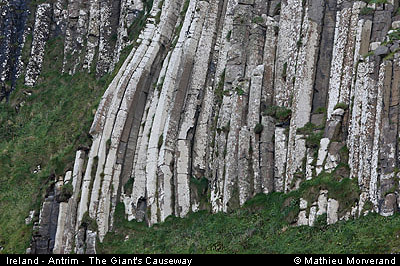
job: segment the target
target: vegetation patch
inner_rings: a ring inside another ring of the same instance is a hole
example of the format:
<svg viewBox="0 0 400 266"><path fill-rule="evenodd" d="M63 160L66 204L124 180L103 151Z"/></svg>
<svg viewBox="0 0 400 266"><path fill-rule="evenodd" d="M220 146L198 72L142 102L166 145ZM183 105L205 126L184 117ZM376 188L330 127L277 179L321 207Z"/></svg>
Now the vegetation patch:
<svg viewBox="0 0 400 266"><path fill-rule="evenodd" d="M287 69L288 65L286 61L283 66L283 67L282 71L281 76L284 81L286 81L287 75Z"/></svg>
<svg viewBox="0 0 400 266"><path fill-rule="evenodd" d="M280 122L286 122L290 120L292 112L290 109L283 106L270 106L268 107L267 107L263 114L263 115L268 116L270 116L274 118Z"/></svg>
<svg viewBox="0 0 400 266"><path fill-rule="evenodd" d="M358 219L345 222L341 221L333 225L326 225L326 215L321 215L316 221L314 227L304 226L291 226L290 216L296 217L299 206L298 197L275 192L268 195L260 194L246 202L244 206L228 214L224 213L211 214L205 210L189 214L186 218L168 217L164 223L157 224L149 228L144 222L128 221L124 218L124 204L117 204L115 216L115 230L107 234L103 243L98 243L98 253L131 254L169 253L178 254L235 254L239 253L256 254L336 254L395 253L400 251L400 214L389 217L383 217L376 214L369 214Z"/></svg>
<svg viewBox="0 0 400 266"><path fill-rule="evenodd" d="M232 33L232 30L229 30L226 36L226 40L229 41L230 41Z"/></svg>
<svg viewBox="0 0 400 266"><path fill-rule="evenodd" d="M134 178L129 178L127 182L125 183L124 188L124 192L126 195L130 195L132 192L132 190L134 182Z"/></svg>
<svg viewBox="0 0 400 266"><path fill-rule="evenodd" d="M225 74L225 70L224 70L220 77L220 78L216 87L215 88L214 92L215 96L216 104L219 106L223 105L222 104L224 93Z"/></svg>
<svg viewBox="0 0 400 266"><path fill-rule="evenodd" d="M88 212L85 212L82 218L81 226L92 231L96 231L98 228L98 226L96 220L90 217Z"/></svg>
<svg viewBox="0 0 400 266"><path fill-rule="evenodd" d="M61 189L60 194L58 198L58 201L61 202L68 202L68 201L71 197L73 194L73 187L71 183L69 182L65 184L61 187Z"/></svg>
<svg viewBox="0 0 400 266"><path fill-rule="evenodd" d="M326 107L319 107L312 113L317 114L325 114L327 111Z"/></svg>
<svg viewBox="0 0 400 266"><path fill-rule="evenodd" d="M253 18L252 22L255 24L261 24L265 21L264 20L261 16L257 16Z"/></svg>
<svg viewBox="0 0 400 266"><path fill-rule="evenodd" d="M361 15L372 15L374 13L374 9L366 6L362 8L360 12Z"/></svg>
<svg viewBox="0 0 400 266"><path fill-rule="evenodd" d="M274 16L279 15L280 15L281 9L281 2L279 2L275 7L273 12Z"/></svg>
<svg viewBox="0 0 400 266"><path fill-rule="evenodd" d="M323 134L325 134L321 131L319 132L314 132L307 136L306 139L306 146L307 148L318 149L320 144L321 139L323 138Z"/></svg>
<svg viewBox="0 0 400 266"><path fill-rule="evenodd" d="M243 90L242 86L238 85L240 86L237 86L235 89L236 93L240 96L244 95L245 93L244 88Z"/></svg>
<svg viewBox="0 0 400 266"><path fill-rule="evenodd" d="M264 126L260 123L259 123L255 126L254 130L255 134L261 134L262 130L263 132Z"/></svg>
<svg viewBox="0 0 400 266"><path fill-rule="evenodd" d="M132 44L121 51L120 61L116 66L114 72L97 79L94 73L79 72L74 75L62 74L63 54L64 46L62 37L55 37L47 42L45 49L45 55L40 76L35 87L28 87L24 85L24 75L17 80L16 88L10 97L9 103L0 103L0 203L0 246L4 248L1 252L8 253L24 253L30 242L32 234L32 226L26 225L24 220L31 210L39 211L40 204L50 183L57 176L64 175L67 170L72 168L76 151L80 146L90 146L92 140L88 133L102 95L132 49ZM136 40L145 25L147 17L143 11L134 22L128 30L130 40ZM27 39L29 44L24 48L22 59L26 67L29 58L29 48L32 37L30 34ZM42 169L38 172L33 171L39 164Z"/></svg>
<svg viewBox="0 0 400 266"><path fill-rule="evenodd" d="M347 110L349 107L349 105L345 103L341 102L339 103L337 103L334 108L334 110L339 109Z"/></svg>
<svg viewBox="0 0 400 266"><path fill-rule="evenodd" d="M343 165L339 165L332 173L323 172L315 178L303 182L298 190L289 194L292 195L296 195L305 199L310 205L318 200L318 197L321 190L328 190L328 198L332 198L336 199L339 203L339 208L338 213L339 217L343 216L348 211L352 208L359 199L360 191L357 181L357 179L351 179L348 177L343 177L340 171L341 167L347 167Z"/></svg>
<svg viewBox="0 0 400 266"><path fill-rule="evenodd" d="M380 5L384 4L388 4L388 0L363 0L369 4L376 4Z"/></svg>
<svg viewBox="0 0 400 266"><path fill-rule="evenodd" d="M306 147L314 149L318 149L320 144L320 140L322 139L324 132L321 130L324 129L325 125L322 125L318 126L310 122L307 122L305 126L296 130L297 134L301 134L306 136Z"/></svg>
<svg viewBox="0 0 400 266"><path fill-rule="evenodd" d="M210 199L209 180L205 177L200 178L200 179L193 177L191 177L190 182L190 190L192 195L199 204L199 209L202 210L206 210L210 211L211 210Z"/></svg>

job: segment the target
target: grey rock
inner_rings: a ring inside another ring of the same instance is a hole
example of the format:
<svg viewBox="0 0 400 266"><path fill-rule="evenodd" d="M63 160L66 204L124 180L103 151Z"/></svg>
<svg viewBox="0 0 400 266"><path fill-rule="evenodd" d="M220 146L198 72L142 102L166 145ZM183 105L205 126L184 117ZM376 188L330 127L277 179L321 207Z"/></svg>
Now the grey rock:
<svg viewBox="0 0 400 266"><path fill-rule="evenodd" d="M325 114L312 114L311 117L311 123L317 126L320 126L324 124L325 122Z"/></svg>
<svg viewBox="0 0 400 266"><path fill-rule="evenodd" d="M384 216L390 216L397 212L397 196L393 193L389 193L391 194L386 195L380 211L380 214Z"/></svg>
<svg viewBox="0 0 400 266"><path fill-rule="evenodd" d="M393 52L397 51L400 47L400 45L399 41L395 41L390 47L390 51Z"/></svg>
<svg viewBox="0 0 400 266"><path fill-rule="evenodd" d="M249 5L254 5L254 1L256 0L238 0L238 4Z"/></svg>
<svg viewBox="0 0 400 266"><path fill-rule="evenodd" d="M389 52L389 48L386 46L380 45L382 46L380 46L374 51L374 55L379 56L384 56L388 54Z"/></svg>

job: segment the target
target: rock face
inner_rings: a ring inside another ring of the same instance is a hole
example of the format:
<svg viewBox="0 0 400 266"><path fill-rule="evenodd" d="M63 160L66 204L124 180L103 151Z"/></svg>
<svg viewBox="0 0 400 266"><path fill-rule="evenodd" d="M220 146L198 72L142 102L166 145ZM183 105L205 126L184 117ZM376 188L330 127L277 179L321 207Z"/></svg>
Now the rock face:
<svg viewBox="0 0 400 266"><path fill-rule="evenodd" d="M96 237L101 241L113 227L113 215L118 202L124 202L127 219L145 220L149 225L164 221L170 214L182 217L193 211L229 212L259 193L282 192L286 193L301 188L306 189L300 203L297 225L313 225L322 219L329 224L373 211L385 216L394 214L400 209L399 188L399 91L400 69L398 0L381 4L368 4L364 1L342 0L246 0L189 0L154 0L146 18L146 24L130 53L102 98L90 131L94 141L87 155L78 150L73 172L65 175L64 183L72 182L73 190L68 200L59 204L57 229L54 238L54 246L47 247L50 252L67 253L94 253ZM70 0L66 12L54 8L61 33L65 30L64 71L71 74L83 68L101 75L113 69L122 48L128 46L127 38L130 24L144 6L138 1L89 1ZM46 41L47 29L41 26L32 39L39 46ZM44 23L48 6L44 4L36 11L37 25ZM30 58L37 66L41 52ZM36 67L34 73L25 77L38 75Z"/></svg>
<svg viewBox="0 0 400 266"><path fill-rule="evenodd" d="M0 68L0 101L4 99L8 99L10 93L15 87L16 80L21 74L22 69L21 60L22 49L26 38L25 29L29 14L28 0L6 0L1 2L0 11Z"/></svg>
<svg viewBox="0 0 400 266"><path fill-rule="evenodd" d="M15 88L18 77L24 76L24 83L28 86L34 86L40 74L47 44L49 40L58 36L64 40L64 53L63 72L73 74L78 71L95 72L98 77L111 72L119 60L122 49L132 44L132 31L130 27L133 23L144 11L145 7L142 0L131 0L105 1L93 0L89 1L83 0L65 0L41 1L37 4L27 0L5 0L0 4L0 31L1 35L0 42L0 101L4 99L8 100L10 94ZM24 48L27 55L23 58ZM31 21L29 14L33 14Z"/></svg>

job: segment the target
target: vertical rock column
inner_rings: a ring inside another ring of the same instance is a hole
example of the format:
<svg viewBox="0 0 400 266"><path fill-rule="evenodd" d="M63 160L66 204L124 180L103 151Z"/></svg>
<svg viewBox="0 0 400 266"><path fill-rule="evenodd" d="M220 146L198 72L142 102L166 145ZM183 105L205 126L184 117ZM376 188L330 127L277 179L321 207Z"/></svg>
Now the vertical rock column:
<svg viewBox="0 0 400 266"><path fill-rule="evenodd" d="M113 60L110 69L114 69L115 65L119 60L121 52L126 46L130 44L128 33L129 28L141 12L147 12L144 9L142 0L133 0L135 1L127 0L123 0L120 2L119 23L117 31L117 38L114 50ZM153 5L158 4L155 0Z"/></svg>
<svg viewBox="0 0 400 266"><path fill-rule="evenodd" d="M74 250L72 249L75 239L75 234L78 229L76 225L77 211L80 193L81 193L81 187L83 171L86 156L85 151L81 150L77 150L73 171L68 171L65 175L63 184L70 187L63 192L69 195L63 195L64 198L60 204L58 216L57 231L56 230L55 243L54 248L52 252L55 254L69 254ZM70 194L68 193L73 192Z"/></svg>
<svg viewBox="0 0 400 266"><path fill-rule="evenodd" d="M374 206L375 211L380 211L378 200L385 201L386 196L391 197L389 191L393 188L396 163L395 158L395 150L396 134L390 130L389 119L390 94L392 77L392 62L388 60L384 60L380 65L379 74L377 85L378 89L377 96L376 112L374 138L372 156L371 176L369 190L369 196L370 200ZM386 215L391 215L394 213L393 206L387 206L383 205L381 214ZM383 152L385 152L385 157L381 156Z"/></svg>
<svg viewBox="0 0 400 266"><path fill-rule="evenodd" d="M251 78L251 84L249 90L248 110L247 119L247 127L241 129L239 139L239 179L238 183L239 187L239 195L240 205L243 205L245 202L256 194L262 192L264 183L261 178L260 165L260 144L259 142L260 134L263 130L264 125L260 121L260 110L262 87L264 69L264 65L258 65L253 71Z"/></svg>
<svg viewBox="0 0 400 266"><path fill-rule="evenodd" d="M98 48L100 31L100 0L90 0L89 3L89 15L88 24L87 39L87 43L85 59L83 66L83 68L88 70L90 74L92 64L96 53Z"/></svg>
<svg viewBox="0 0 400 266"><path fill-rule="evenodd" d="M295 76L298 50L298 44L301 39L301 35L302 21L304 17L303 12L303 6L302 1L296 0L289 0L287 3L281 2L281 7L279 25L279 32L277 42L274 85L274 99L273 104L277 106L282 106L288 108L292 105L294 80ZM275 149L274 162L275 166L274 175L274 185L277 191L284 191L288 185L285 185L286 167L288 148L288 139L285 128L280 126L275 128L275 141L274 145Z"/></svg>
<svg viewBox="0 0 400 266"><path fill-rule="evenodd" d="M299 53L297 59L296 77L300 77L293 80L294 85L292 109L292 116L290 125L286 168L285 191L291 191L293 188L297 189L302 179L295 180L296 172L305 172L303 160L306 160L306 142L303 135L297 133L298 129L304 127L310 120L312 106L313 92L313 85L315 81L315 75L319 49L320 37L324 8L323 2L318 0L313 0L311 4L304 7L305 8L300 43L298 43Z"/></svg>
<svg viewBox="0 0 400 266"><path fill-rule="evenodd" d="M150 134L161 91L162 85L164 81L165 75L171 54L170 51L165 59L154 91L152 97L149 97L150 105L149 109L147 113L143 127L143 132L141 140L136 146L137 151L135 153L135 162L132 168L131 178L133 179L133 185L131 194L125 203L125 211L129 220L135 219L142 222L145 217L142 211L143 204L141 204L146 197L146 173L147 151L149 143Z"/></svg>
<svg viewBox="0 0 400 266"><path fill-rule="evenodd" d="M224 153L227 130L227 125L231 114L224 108L229 107L229 98L224 96L225 87L226 68L229 48L232 35L234 9L237 4L238 0L231 0L224 3L221 18L221 23L219 27L215 50L212 61L215 68L214 84L206 87L206 92L203 101L195 136L193 165L202 167L206 173L210 178L210 194L211 208L214 213L222 210L223 176L225 164ZM207 136L204 132L214 132Z"/></svg>
<svg viewBox="0 0 400 266"><path fill-rule="evenodd" d="M244 113L247 105L249 92L249 78L246 77L246 68L247 50L249 47L249 38L252 14L252 6L239 2L234 11L233 25L230 44L231 48L228 52L224 91L224 102L222 108L223 111L228 113L230 117L226 124L222 125L224 133L221 132L221 136L226 135L226 141L222 141L224 148L218 151L225 161L221 177L223 178L223 187L222 210L226 212L238 207L240 203L239 195L238 174L239 144L245 143L245 141L239 141L240 132L245 123L246 117ZM242 137L247 135L242 133ZM225 103L227 97L227 105Z"/></svg>
<svg viewBox="0 0 400 266"><path fill-rule="evenodd" d="M279 28L278 23L272 15L276 15L270 11L276 8L271 3L269 13L268 11L269 16L264 16L266 28L265 31L265 38L263 60L264 69L262 85L260 108L261 116L261 122L263 129L260 135L260 143L259 147L260 155L260 177L262 184L262 189L264 193L268 193L274 190L274 143L275 124L273 118L264 114L268 105L272 107L274 99L274 93L275 61L277 45L277 40Z"/></svg>
<svg viewBox="0 0 400 266"><path fill-rule="evenodd" d="M110 222L113 218L109 215L114 212L115 206L111 204L113 199L117 197L120 181L120 176L124 159L123 150L120 149L124 136L125 128L130 129L131 121L127 120L131 113L139 112L136 114L141 117L144 111L144 104L138 104L144 94L147 94L151 85L152 79L151 75L153 68L159 65L158 57L163 56L161 47L165 45L171 40L173 27L175 23L178 4L176 1L166 2L165 14L161 16L161 22L157 27L153 21L149 21L143 34L142 41L140 45L136 51L132 61L136 66L127 69L128 72L133 71L131 78L125 80L125 86L122 85L120 98L115 98L115 106L110 107L110 112L107 117L104 129L109 129L106 135L104 132L100 143L99 158L99 163L93 188L89 211L97 220L99 237L101 241L109 228ZM157 11L158 6L154 6L150 14L154 16ZM108 139L111 139L108 150L107 145ZM96 185L100 190L96 190ZM150 184L154 186L155 182Z"/></svg>
<svg viewBox="0 0 400 266"><path fill-rule="evenodd" d="M193 56L194 57L193 68L188 88L187 95L184 105L184 111L181 117L178 134L178 144L176 150L176 160L175 158L176 173L178 180L186 179L186 183L190 185L190 193L187 193L184 199L179 195L177 204L178 208L184 203L185 205L189 203L193 212L205 206L200 206L204 192L199 190L196 186L193 185L192 178L200 180L204 180L205 176L199 170L199 166L195 161L192 165L193 158L199 149L193 148L194 137L197 127L200 112L201 102L204 96L204 87L206 86L207 78L210 74L210 63L214 45L216 40L217 27L219 22L218 13L221 1L214 1L211 5L199 6L207 13L198 14L205 19L202 27L201 34L196 52ZM188 212L187 206L184 211L179 214L183 216Z"/></svg>
<svg viewBox="0 0 400 266"><path fill-rule="evenodd" d="M59 35L63 36L65 34L67 23L68 16L67 9L67 0L56 0L53 4L53 11L54 29L52 30L56 36Z"/></svg>
<svg viewBox="0 0 400 266"><path fill-rule="evenodd" d="M58 254L63 253L63 239L65 231L65 226L69 207L69 203L70 199L65 198L63 198L68 196L64 194L64 189L62 189L60 197L61 196L63 197L59 205L59 209L57 227L54 244L53 253ZM65 175L64 179L62 182L62 188L64 188L67 186L71 185L71 181L72 173L71 171L67 171ZM68 193L70 192L72 191L68 191ZM70 196L72 195L67 195Z"/></svg>
<svg viewBox="0 0 400 266"><path fill-rule="evenodd" d="M15 89L16 81L19 78L23 71L24 66L22 60L22 50L25 44L27 34L32 30L27 25L28 18L30 13L29 10L29 1L21 0L6 0L1 2L0 13L0 34L1 38L0 43L0 102L4 99L8 100L11 92Z"/></svg>
<svg viewBox="0 0 400 266"><path fill-rule="evenodd" d="M34 230L30 250L30 254L52 254L55 243L56 235L60 204L59 200L60 192L63 181L63 177L57 178L59 177L52 176L54 182L47 190L44 202L42 204L40 211L38 224L34 226Z"/></svg>
<svg viewBox="0 0 400 266"><path fill-rule="evenodd" d="M175 203L180 204L177 214L181 212L186 213L190 207L190 195L187 181L183 177L179 180L172 180L174 168L172 168L174 151L176 145L178 121L186 92L188 80L192 71L194 54L204 18L199 16L204 10L200 8L196 10L196 6L202 1L191 1L181 24L181 30L174 49L173 49L162 87L149 140L147 153L146 176L147 202L149 209L149 222L152 224L164 219L173 213L173 209L172 194L177 198ZM173 189L173 184L180 191L176 193Z"/></svg>
<svg viewBox="0 0 400 266"><path fill-rule="evenodd" d="M349 123L347 144L349 149L349 165L351 170L350 175L351 178L357 178L358 174L359 159L358 156L360 147L359 144L359 135L360 125L359 121L360 117L361 107L360 90L356 87L361 86L361 82L360 78L365 75L365 62L357 62L360 60L364 60L362 56L368 53L369 49L370 38L372 25L372 21L368 20L360 20L358 30L356 47L359 47L359 52L355 54L354 61L357 67L353 81L353 85L351 91L351 106Z"/></svg>
<svg viewBox="0 0 400 266"><path fill-rule="evenodd" d="M355 93L354 106L358 107L353 109L353 115L359 114L359 135L358 139L359 143L358 156L359 165L356 173L354 171L355 177L358 177L358 181L361 191L361 197L359 205L360 213L365 202L368 198L371 169L371 162L372 150L374 131L375 113L377 92L376 87L376 81L372 78L370 73L373 73L375 62L369 58L366 58L365 62L359 63L358 71L358 75L355 88Z"/></svg>
<svg viewBox="0 0 400 266"><path fill-rule="evenodd" d="M243 142L244 146L239 145L239 163L239 169L244 166L242 170L246 170L243 174L239 173L239 201L241 205L256 194L261 193L264 189L264 182L261 175L260 166L260 134L264 127L261 120L261 107L263 86L265 70L264 65L264 51L266 39L266 16L262 14L268 13L268 4L262 1L254 1L252 12L252 18L249 33L249 40L246 63L246 69L245 78L249 80L249 91L244 105L242 127L239 138L239 142ZM243 188L248 187L241 191L240 181L244 184Z"/></svg>
<svg viewBox="0 0 400 266"><path fill-rule="evenodd" d="M120 1L108 0L102 0L99 4L99 15L100 19L99 36L99 40L98 57L96 67L96 74L100 77L111 71L110 66L113 60L113 51L117 38L117 32L119 17L119 7Z"/></svg>
<svg viewBox="0 0 400 266"><path fill-rule="evenodd" d="M358 21L358 16L361 8L365 6L365 3L360 2L344 1L341 8L337 13L335 33L334 46L332 57L332 61L329 85L327 112L327 119L329 119L335 107L338 103L349 104L350 90L353 72L354 59L353 50L354 52L355 38Z"/></svg>
<svg viewBox="0 0 400 266"><path fill-rule="evenodd" d="M296 61L298 50L297 45L300 39L301 34L302 22L304 17L303 10L303 1L296 0L281 1L281 7L279 25L279 33L277 43L275 71L275 97L274 101L275 105L289 107L291 106L291 100L293 96L293 77L295 77L296 69Z"/></svg>
<svg viewBox="0 0 400 266"><path fill-rule="evenodd" d="M74 74L80 67L83 62L84 52L84 42L86 38L87 30L87 25L89 16L88 7L87 3L81 0L71 0L68 4L68 20L65 37L64 46L63 73Z"/></svg>
<svg viewBox="0 0 400 266"><path fill-rule="evenodd" d="M44 57L45 48L47 40L49 36L50 31L51 13L51 5L46 3L38 5L36 12L35 18L35 22L33 34L33 38L30 59L27 66L25 78L25 85L30 86L34 86L40 74L41 69Z"/></svg>

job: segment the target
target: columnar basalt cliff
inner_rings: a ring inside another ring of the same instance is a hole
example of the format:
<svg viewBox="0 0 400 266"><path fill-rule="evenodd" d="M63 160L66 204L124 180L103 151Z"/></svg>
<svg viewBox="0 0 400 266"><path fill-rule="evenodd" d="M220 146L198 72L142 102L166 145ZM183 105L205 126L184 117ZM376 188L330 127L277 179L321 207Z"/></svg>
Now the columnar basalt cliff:
<svg viewBox="0 0 400 266"><path fill-rule="evenodd" d="M25 84L33 86L39 76L46 41L54 34L65 36L63 71L72 75L79 71L94 71L100 76L113 70L123 48L133 44L131 51L106 91L97 110L90 132L92 143L89 149L77 151L74 168L58 181L43 205L42 213L53 212L57 217L55 228L47 217L37 226L52 228L34 238L32 252L77 253L95 253L97 237L101 242L113 226L113 216L118 202L124 202L127 220L145 221L150 225L164 221L170 215L185 217L188 213L206 209L212 212L228 212L239 207L258 193L303 191L298 201L299 211L292 225L312 225L321 216L329 224L374 212L388 216L400 211L399 182L400 155L399 151L400 25L399 0L370 1L336 0L154 0L151 7L148 1L59 1L38 5L35 14L30 57L25 74ZM129 38L131 25L139 15L147 22L135 40ZM0 72L2 80L8 79L14 65L5 63ZM50 239L51 247L40 247L41 236ZM1 49L3 57L11 56L7 49ZM8 86L2 92L9 92Z"/></svg>
<svg viewBox="0 0 400 266"><path fill-rule="evenodd" d="M147 8L142 0L101 1L71 0L63 0L41 1L44 3L30 3L39 1L19 0L2 1L0 7L1 15L0 24L1 40L0 58L2 62L0 68L0 81L1 89L0 100L8 99L10 94L15 88L17 79L23 74L25 86L34 86L40 74L47 43L50 38L61 37L64 41L64 64L63 72L72 74L83 69L89 71L95 71L97 75L101 76L112 71L119 59L121 50L132 43L132 30L131 26L135 19ZM22 58L22 52L24 48L29 50L30 58ZM31 16L33 21L29 21L29 14L34 14Z"/></svg>

